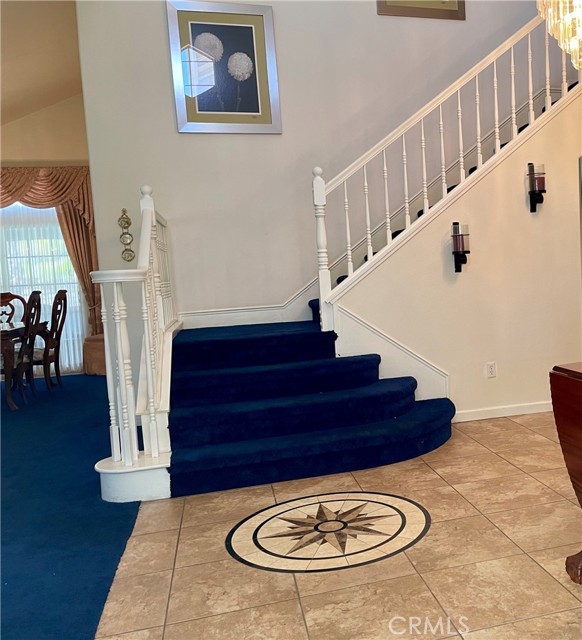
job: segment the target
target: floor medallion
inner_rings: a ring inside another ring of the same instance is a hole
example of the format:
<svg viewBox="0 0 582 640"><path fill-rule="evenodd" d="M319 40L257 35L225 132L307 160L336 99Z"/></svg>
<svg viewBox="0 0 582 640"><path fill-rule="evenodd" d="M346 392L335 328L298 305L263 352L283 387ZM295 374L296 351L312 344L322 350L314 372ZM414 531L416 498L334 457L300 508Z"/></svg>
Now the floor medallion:
<svg viewBox="0 0 582 640"><path fill-rule="evenodd" d="M409 499L395 495L373 492L346 492L324 494L289 500L254 513L236 525L227 536L226 549L235 559L252 567L279 572L312 572L329 571L358 566L382 560L410 548L426 534L430 526L430 515L424 507Z"/></svg>

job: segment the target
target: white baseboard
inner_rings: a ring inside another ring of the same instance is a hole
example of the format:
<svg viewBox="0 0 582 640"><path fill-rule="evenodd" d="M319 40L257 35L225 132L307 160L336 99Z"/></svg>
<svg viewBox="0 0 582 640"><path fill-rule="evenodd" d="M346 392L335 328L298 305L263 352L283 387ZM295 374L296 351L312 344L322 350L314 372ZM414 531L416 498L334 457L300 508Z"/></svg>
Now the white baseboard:
<svg viewBox="0 0 582 640"><path fill-rule="evenodd" d="M544 402L538 402L523 404L509 405L458 411L452 422L462 422L512 416L526 414L532 414L553 411L551 400Z"/></svg>
<svg viewBox="0 0 582 640"><path fill-rule="evenodd" d="M313 280L281 305L267 305L252 307L213 309L179 313L184 329L221 326L230 326L242 324L258 324L309 320L312 318L311 311L308 305L309 300L319 296L317 282Z"/></svg>

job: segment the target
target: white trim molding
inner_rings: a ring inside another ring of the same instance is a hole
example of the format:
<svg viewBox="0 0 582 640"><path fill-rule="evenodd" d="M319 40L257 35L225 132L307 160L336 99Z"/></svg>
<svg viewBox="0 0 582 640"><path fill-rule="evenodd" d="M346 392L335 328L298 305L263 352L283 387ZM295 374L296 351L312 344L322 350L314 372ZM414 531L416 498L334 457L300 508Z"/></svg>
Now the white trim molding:
<svg viewBox="0 0 582 640"><path fill-rule="evenodd" d="M489 407L485 407L471 410L462 410L457 412L452 422L457 423L503 417L509 417L518 415L539 413L552 411L552 404L550 400L543 402L539 402Z"/></svg>

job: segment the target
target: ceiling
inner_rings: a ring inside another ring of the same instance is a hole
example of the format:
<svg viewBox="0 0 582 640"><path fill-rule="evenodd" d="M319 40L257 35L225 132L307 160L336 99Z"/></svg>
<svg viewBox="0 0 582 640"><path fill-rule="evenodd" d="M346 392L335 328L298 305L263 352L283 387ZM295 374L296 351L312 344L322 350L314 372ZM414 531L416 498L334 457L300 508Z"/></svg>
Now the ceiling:
<svg viewBox="0 0 582 640"><path fill-rule="evenodd" d="M0 0L0 77L1 99L0 122L5 124L50 106L82 92L77 34L76 9L74 0L55 1L51 0Z"/></svg>

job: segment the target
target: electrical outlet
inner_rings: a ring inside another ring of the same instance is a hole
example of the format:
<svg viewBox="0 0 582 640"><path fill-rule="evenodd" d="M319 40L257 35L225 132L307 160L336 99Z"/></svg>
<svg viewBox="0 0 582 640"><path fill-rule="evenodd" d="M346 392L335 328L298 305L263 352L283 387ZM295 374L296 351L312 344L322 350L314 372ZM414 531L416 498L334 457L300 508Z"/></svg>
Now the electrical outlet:
<svg viewBox="0 0 582 640"><path fill-rule="evenodd" d="M487 378L495 378L497 374L496 367L496 362L489 362L485 364L485 374Z"/></svg>

